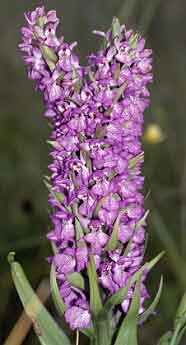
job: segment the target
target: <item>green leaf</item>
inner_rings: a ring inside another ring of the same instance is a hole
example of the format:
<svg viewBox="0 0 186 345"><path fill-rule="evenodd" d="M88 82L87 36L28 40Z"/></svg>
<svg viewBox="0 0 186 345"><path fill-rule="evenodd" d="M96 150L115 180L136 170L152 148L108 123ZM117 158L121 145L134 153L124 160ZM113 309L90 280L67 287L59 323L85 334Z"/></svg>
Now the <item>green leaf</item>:
<svg viewBox="0 0 186 345"><path fill-rule="evenodd" d="M141 292L140 294L141 289L142 275L142 271L138 280L137 280L133 298L131 304L130 308L120 327L116 340L114 344L115 345L125 345L123 344L132 345L138 345L137 336L137 328L138 316L140 305L140 300Z"/></svg>
<svg viewBox="0 0 186 345"><path fill-rule="evenodd" d="M61 72L58 77L57 80L59 82L63 80L65 75L65 72ZM59 143L58 144L59 146Z"/></svg>
<svg viewBox="0 0 186 345"><path fill-rule="evenodd" d="M138 33L136 33L132 35L128 43L129 43L129 47L132 49L135 49L140 38L140 34Z"/></svg>
<svg viewBox="0 0 186 345"><path fill-rule="evenodd" d="M83 289L85 288L85 285L83 277L79 272L75 272L71 274L72 275L67 276L67 279L70 284L78 288Z"/></svg>
<svg viewBox="0 0 186 345"><path fill-rule="evenodd" d="M53 193L58 201L62 204L64 202L65 198L64 194L60 193L61 192L54 191Z"/></svg>
<svg viewBox="0 0 186 345"><path fill-rule="evenodd" d="M51 177L50 177L46 175L44 175L44 179L48 182L52 181L51 180Z"/></svg>
<svg viewBox="0 0 186 345"><path fill-rule="evenodd" d="M82 227L78 219L76 218L75 217L75 222L76 236L76 240L78 241L84 236L84 232Z"/></svg>
<svg viewBox="0 0 186 345"><path fill-rule="evenodd" d="M113 105L115 105L123 94L127 86L128 82L126 80L119 88L117 91L116 95L113 101Z"/></svg>
<svg viewBox="0 0 186 345"><path fill-rule="evenodd" d="M109 116L111 115L113 108L113 107L119 100L123 94L128 84L128 81L125 81L117 90L115 97L111 106L112 107L110 107L104 112L104 116L108 117Z"/></svg>
<svg viewBox="0 0 186 345"><path fill-rule="evenodd" d="M177 325L181 323L182 325L185 321L186 323L186 292L185 292L178 307L175 318L174 325L175 329L177 326Z"/></svg>
<svg viewBox="0 0 186 345"><path fill-rule="evenodd" d="M120 244L119 240L118 239L118 233L121 217L126 213L129 208L130 207L125 207L127 208L124 208L120 211L118 216L114 224L112 233L110 239L105 248L107 251L111 251L117 248Z"/></svg>
<svg viewBox="0 0 186 345"><path fill-rule="evenodd" d="M59 148L60 146L58 142L53 140L52 141L50 140L45 141L50 145L55 148Z"/></svg>
<svg viewBox="0 0 186 345"><path fill-rule="evenodd" d="M120 65L121 64L117 63L115 64L114 79L117 80L118 80L120 75L121 70Z"/></svg>
<svg viewBox="0 0 186 345"><path fill-rule="evenodd" d="M15 253L10 253L8 258L11 268L12 277L16 288L23 305L26 313L31 320L34 324L37 331L36 333L41 344L44 345L70 345L70 341L66 335L58 326L54 320L46 309L42 304L37 296L34 292L29 283L20 264L18 262L14 261L14 257Z"/></svg>
<svg viewBox="0 0 186 345"><path fill-rule="evenodd" d="M74 87L75 91L79 93L82 86L82 80L80 74L79 74L77 69L73 67L72 78L77 81L74 83Z"/></svg>
<svg viewBox="0 0 186 345"><path fill-rule="evenodd" d="M49 68L53 73L54 69L55 71L56 65L58 58L53 49L47 46L44 45L40 47L40 49L44 59L46 62ZM36 34L36 38L37 40L37 36Z"/></svg>
<svg viewBox="0 0 186 345"><path fill-rule="evenodd" d="M109 195L108 193L107 195L106 195L99 200L93 213L93 217L96 218L98 217L98 214L101 208L107 199L108 199Z"/></svg>
<svg viewBox="0 0 186 345"><path fill-rule="evenodd" d="M63 315L66 309L65 303L63 301L59 290L56 278L56 273L54 264L53 263L51 267L50 278L51 293L53 300L53 301L57 311L60 316L64 316Z"/></svg>
<svg viewBox="0 0 186 345"><path fill-rule="evenodd" d="M91 172L92 168L92 162L88 152L81 149L81 151L80 151L83 157L83 159L84 159L86 163L86 166Z"/></svg>
<svg viewBox="0 0 186 345"><path fill-rule="evenodd" d="M84 329L80 329L79 331L86 336L91 339L95 338L94 334L93 327L89 327L91 328Z"/></svg>
<svg viewBox="0 0 186 345"><path fill-rule="evenodd" d="M76 218L75 219L76 235L77 240L80 240L84 234L89 232L89 230L87 228L88 224L88 220L87 218L82 216L78 211L78 207L77 203L76 203L72 205L72 211Z"/></svg>
<svg viewBox="0 0 186 345"><path fill-rule="evenodd" d="M42 29L43 29L45 24L46 18L47 17L43 16L41 18L40 16L37 22L38 26Z"/></svg>
<svg viewBox="0 0 186 345"><path fill-rule="evenodd" d="M88 73L89 78L92 82L96 82L96 80L92 71L90 69Z"/></svg>
<svg viewBox="0 0 186 345"><path fill-rule="evenodd" d="M147 210L143 216L136 224L134 228L134 230L131 238L127 245L126 250L125 248L124 255L126 255L127 256L131 248L132 242L133 242L133 238L135 234L141 226L145 225L145 222L147 217L149 213L149 210Z"/></svg>
<svg viewBox="0 0 186 345"><path fill-rule="evenodd" d="M121 28L119 20L117 17L114 17L112 23L112 37L113 41L116 37L120 37L121 35Z"/></svg>
<svg viewBox="0 0 186 345"><path fill-rule="evenodd" d="M51 241L51 245L53 253L53 254L57 254L58 253L58 249L55 243Z"/></svg>
<svg viewBox="0 0 186 345"><path fill-rule="evenodd" d="M113 295L107 300L104 306L104 310L107 311L108 311L115 306L121 303L122 303L126 296L130 287L138 280L141 274L144 270L146 270L150 271L158 262L162 257L164 254L164 252L161 252L161 253L149 262L148 262L141 267L131 278L128 283L125 287L121 288Z"/></svg>
<svg viewBox="0 0 186 345"><path fill-rule="evenodd" d="M145 225L146 224L146 220L148 216L149 212L149 210L147 210L143 216L136 224L135 228L137 231L140 227Z"/></svg>
<svg viewBox="0 0 186 345"><path fill-rule="evenodd" d="M172 333L173 332L169 331L161 337L158 343L158 345L169 345L172 337Z"/></svg>
<svg viewBox="0 0 186 345"><path fill-rule="evenodd" d="M93 316L97 317L101 312L103 308L101 298L99 289L98 280L95 264L93 255L91 255L90 258L87 270L88 274L89 281L90 297L90 306Z"/></svg>
<svg viewBox="0 0 186 345"><path fill-rule="evenodd" d="M54 71L56 66L55 63L47 59L45 59L47 64L49 68L52 72Z"/></svg>
<svg viewBox="0 0 186 345"><path fill-rule="evenodd" d="M186 331L186 324L181 330L178 335L176 341L175 345L179 345L181 340L184 335Z"/></svg>
<svg viewBox="0 0 186 345"><path fill-rule="evenodd" d="M51 184L49 183L50 179L49 177L45 176L44 183L47 188L54 198L61 204L65 207L68 212L71 212L72 211L70 206L66 206L64 202L65 200L65 195L63 193L56 191L54 191Z"/></svg>
<svg viewBox="0 0 186 345"><path fill-rule="evenodd" d="M113 168L112 171L109 177L108 178L109 181L112 181L113 178L117 176L117 173Z"/></svg>
<svg viewBox="0 0 186 345"><path fill-rule="evenodd" d="M144 152L142 152L133 158L129 160L129 166L128 164L129 169L133 169L136 165L144 159Z"/></svg>
<svg viewBox="0 0 186 345"><path fill-rule="evenodd" d="M98 124L96 126L96 133L95 134L97 139L103 138L105 136L106 132L106 131L105 127L101 126Z"/></svg>
<svg viewBox="0 0 186 345"><path fill-rule="evenodd" d="M46 186L49 191L56 199L60 204L63 204L64 200L65 200L65 198L64 194L61 193L53 190L52 187L52 186L48 181L44 180L44 182Z"/></svg>
<svg viewBox="0 0 186 345"><path fill-rule="evenodd" d="M47 177L47 178L43 180L45 185L49 191L50 192L51 192L52 186L49 182L49 177Z"/></svg>
<svg viewBox="0 0 186 345"><path fill-rule="evenodd" d="M55 52L52 48L48 47L49 46L42 45L40 48L42 54L45 60L52 61L50 62L56 63L58 59L58 58Z"/></svg>
<svg viewBox="0 0 186 345"><path fill-rule="evenodd" d="M158 291L153 301L146 311L138 317L139 322L144 322L151 314L152 316L152 314L159 302L161 296L163 285L163 277L162 275L160 282Z"/></svg>

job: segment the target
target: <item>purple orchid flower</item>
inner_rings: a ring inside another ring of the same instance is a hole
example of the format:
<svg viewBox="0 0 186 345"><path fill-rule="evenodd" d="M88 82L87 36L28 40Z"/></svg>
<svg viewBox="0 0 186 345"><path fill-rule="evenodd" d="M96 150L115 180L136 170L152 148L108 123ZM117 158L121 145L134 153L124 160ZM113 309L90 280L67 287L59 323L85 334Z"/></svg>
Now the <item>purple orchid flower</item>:
<svg viewBox="0 0 186 345"><path fill-rule="evenodd" d="M151 72L151 50L145 48L145 40L122 26L115 37L110 29L106 34L98 32L105 40L105 48L89 56L87 67L80 66L78 58L73 50L77 44L67 44L62 37L57 39L56 32L59 21L55 11L46 12L44 7L38 7L35 11L25 14L26 26L22 28L22 42L20 46L28 72L28 77L36 81L37 89L44 93L45 109L44 115L52 123L52 132L50 140L53 148L51 154L52 161L49 167L51 174L50 180L51 186L49 202L53 210L51 217L52 230L47 236L55 245L58 251L52 258L55 268L61 296L66 306L65 318L72 329L89 328L91 321L89 298L86 289L78 289L68 282L68 277L75 272L84 272L88 265L90 253L94 256L99 283L105 294L110 295L126 285L130 278L141 266L144 254L145 231L144 224L137 226L145 213L141 191L145 179L141 175L141 166L143 162L143 153L141 145L141 138L143 130L143 114L149 103L149 92L146 87L153 79ZM107 249L116 222L122 209L127 209L119 219L118 232L118 247L113 250ZM127 297L118 308L126 314L135 289L132 285ZM144 283L141 290L141 313L144 309L143 304L148 295ZM84 233L77 234L77 221Z"/></svg>

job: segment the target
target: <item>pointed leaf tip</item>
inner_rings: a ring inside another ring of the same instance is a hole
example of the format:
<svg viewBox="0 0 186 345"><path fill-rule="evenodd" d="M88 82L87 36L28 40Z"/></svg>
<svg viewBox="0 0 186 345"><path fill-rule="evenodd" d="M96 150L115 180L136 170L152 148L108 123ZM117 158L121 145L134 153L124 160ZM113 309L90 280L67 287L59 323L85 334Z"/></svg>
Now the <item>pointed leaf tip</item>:
<svg viewBox="0 0 186 345"><path fill-rule="evenodd" d="M85 284L83 276L78 272L75 272L73 273L67 277L67 280L69 283L77 288L81 289L85 289Z"/></svg>
<svg viewBox="0 0 186 345"><path fill-rule="evenodd" d="M13 251L9 253L7 257L8 262L10 265L15 261L15 257L16 253Z"/></svg>
<svg viewBox="0 0 186 345"><path fill-rule="evenodd" d="M65 195L63 193L53 190L52 186L48 181L46 178L43 180L45 185L53 197L61 204L63 204L63 203L65 200Z"/></svg>
<svg viewBox="0 0 186 345"><path fill-rule="evenodd" d="M58 59L56 54L54 50L51 48L45 45L43 45L40 47L41 53L42 51L43 56L45 59L54 63L56 63Z"/></svg>
<svg viewBox="0 0 186 345"><path fill-rule="evenodd" d="M118 233L119 229L120 221L123 215L128 211L130 207L128 207L121 209L121 211L119 213L117 218L116 219L114 224L112 233L110 239L107 244L105 248L108 251L114 250L120 245L120 241L118 239Z"/></svg>
<svg viewBox="0 0 186 345"><path fill-rule="evenodd" d="M149 262L145 263L131 278L128 283L125 287L119 289L117 292L107 299L104 306L104 310L107 311L111 310L114 306L119 304L122 303L122 302L127 294L129 289L133 283L134 283L138 280L140 275L145 271L143 270L147 270L148 272L157 264L164 254L164 252L162 252L159 254L153 259Z"/></svg>
<svg viewBox="0 0 186 345"><path fill-rule="evenodd" d="M161 276L159 287L158 291L153 301L149 307L148 307L144 313L139 316L139 322L142 323L147 320L148 317L152 315L152 314L156 308L159 302L161 296L163 285L163 276Z"/></svg>
<svg viewBox="0 0 186 345"><path fill-rule="evenodd" d="M119 20L117 17L113 17L112 26L112 37L113 41L116 37L120 37L121 33L121 28Z"/></svg>

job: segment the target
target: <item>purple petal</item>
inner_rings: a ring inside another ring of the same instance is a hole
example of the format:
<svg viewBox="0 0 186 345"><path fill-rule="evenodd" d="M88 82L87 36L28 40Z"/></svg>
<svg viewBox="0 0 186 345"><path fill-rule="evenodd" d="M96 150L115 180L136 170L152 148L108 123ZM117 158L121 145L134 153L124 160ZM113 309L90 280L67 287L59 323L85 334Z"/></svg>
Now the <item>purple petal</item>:
<svg viewBox="0 0 186 345"><path fill-rule="evenodd" d="M67 309L67 310L65 313L65 318L67 322L68 323L69 323L72 330L84 328L87 328L90 324L91 319L90 314L88 310L85 310L79 307L74 306L72 307Z"/></svg>

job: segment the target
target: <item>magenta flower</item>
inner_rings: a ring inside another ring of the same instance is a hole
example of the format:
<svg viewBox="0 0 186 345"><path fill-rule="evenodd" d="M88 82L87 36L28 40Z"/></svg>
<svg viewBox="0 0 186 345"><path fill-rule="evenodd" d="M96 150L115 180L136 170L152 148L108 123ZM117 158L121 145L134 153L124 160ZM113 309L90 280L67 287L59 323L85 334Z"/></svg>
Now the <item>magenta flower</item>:
<svg viewBox="0 0 186 345"><path fill-rule="evenodd" d="M45 107L44 116L49 119L53 127L50 140L53 148L51 155L52 161L49 167L51 174L50 180L51 186L49 202L53 210L51 217L52 229L47 237L56 245L57 253L51 258L55 266L61 296L66 306L65 318L72 329L87 328L91 323L89 297L85 288L78 288L69 283L68 277L76 272L84 273L84 269L88 266L90 254L94 256L99 283L103 291L103 296L110 295L126 285L130 278L141 266L144 254L145 230L145 221L140 222L145 213L141 191L145 179L141 175L141 166L143 162L143 153L141 145L141 138L143 130L143 114L149 103L147 85L152 82L151 65L151 50L144 48L145 40L123 26L116 33L111 28L106 34L98 32L105 41L105 48L89 56L87 68L80 66L78 58L73 51L76 45L66 43L63 38L56 38L56 29L59 23L55 11L45 12L44 7L38 7L36 10L25 15L27 24L22 30L23 41L20 46L26 66L27 64L29 78L35 80L37 87L44 95ZM132 286L127 297L119 307L126 314L133 294L134 286ZM113 231L117 224L118 228L117 238L118 242L116 247L110 247ZM141 313L143 309L143 302L149 295L143 283L141 291ZM82 233L78 233L77 224L81 227Z"/></svg>

